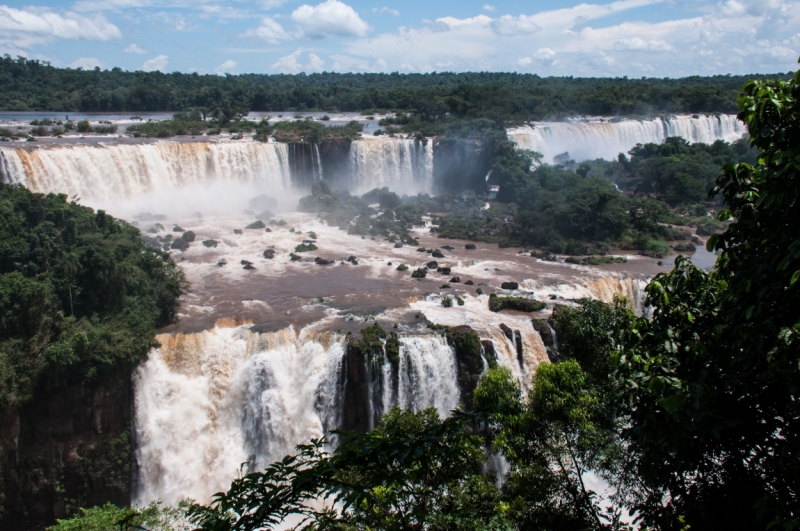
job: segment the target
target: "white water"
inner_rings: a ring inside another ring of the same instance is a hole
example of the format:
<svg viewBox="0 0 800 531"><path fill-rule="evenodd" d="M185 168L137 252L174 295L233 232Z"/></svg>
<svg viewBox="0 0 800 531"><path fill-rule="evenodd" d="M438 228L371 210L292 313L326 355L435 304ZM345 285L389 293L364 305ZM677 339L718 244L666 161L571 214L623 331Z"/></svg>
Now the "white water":
<svg viewBox="0 0 800 531"><path fill-rule="evenodd" d="M619 153L626 153L638 143L662 143L667 137L680 136L692 143L700 142L710 144L718 140L732 142L747 134L747 127L733 115L723 115L713 116L703 115L696 118L689 116L679 116L646 120L623 120L612 123L595 119L588 121L560 122L545 122L537 123L532 127L527 126L508 130L508 137L520 147L542 153L544 163L552 163L555 156L567 152L572 160L616 159Z"/></svg>
<svg viewBox="0 0 800 531"><path fill-rule="evenodd" d="M168 142L116 145L81 145L26 149L0 148L0 178L3 182L18 183L34 191L46 193L52 192L78 196L90 204L102 206L146 195L165 195L184 188L215 183L262 184L276 191L290 190L291 184L287 148L286 144L249 142Z"/></svg>
<svg viewBox="0 0 800 531"><path fill-rule="evenodd" d="M316 333L308 329L296 333L291 327L276 333L259 334L235 323L219 323L213 329L195 334L159 335L161 347L154 351L134 375L138 477L134 502L142 505L158 499L172 505L186 497L207 502L212 494L226 489L241 470L256 470L293 452L296 445L324 435L339 426L342 410L342 363L345 350L345 336ZM454 352L440 335L402 337L399 385L395 398L388 392L383 412L395 405L416 410L434 406L443 417L460 403Z"/></svg>
<svg viewBox="0 0 800 531"><path fill-rule="evenodd" d="M248 463L250 469L257 469L292 452L296 444L320 437L338 424L339 378L344 347L344 336L314 334L306 329L297 334L291 327L277 333L257 334L242 326L230 327L218 326L202 333L157 336L162 348L153 351L134 376L138 475L135 501L143 505L158 498L171 505L186 497L207 501L213 493L227 489L243 464Z"/></svg>
<svg viewBox="0 0 800 531"><path fill-rule="evenodd" d="M376 188L388 187L399 194L431 193L433 186L433 148L432 141L422 142L411 139L372 137L365 136L360 140L355 141L350 145L351 181L353 193L363 193Z"/></svg>

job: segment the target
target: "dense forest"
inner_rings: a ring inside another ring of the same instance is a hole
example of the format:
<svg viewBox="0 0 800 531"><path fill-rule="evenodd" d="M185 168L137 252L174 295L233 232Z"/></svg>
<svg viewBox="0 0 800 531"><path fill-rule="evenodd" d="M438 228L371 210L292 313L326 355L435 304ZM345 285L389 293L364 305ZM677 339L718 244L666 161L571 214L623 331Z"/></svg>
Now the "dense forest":
<svg viewBox="0 0 800 531"><path fill-rule="evenodd" d="M396 110L413 111L423 119L436 120L447 113L461 117L488 117L519 121L571 115L645 115L659 113L686 113L735 112L737 94L744 82L754 76L727 76L671 78L543 78L536 75L511 73L347 74L328 73L289 75L244 74L223 76L139 71L60 69L43 62L5 56L0 62L0 110L19 111L125 112L205 110L209 111L227 106L253 111L349 111Z"/></svg>

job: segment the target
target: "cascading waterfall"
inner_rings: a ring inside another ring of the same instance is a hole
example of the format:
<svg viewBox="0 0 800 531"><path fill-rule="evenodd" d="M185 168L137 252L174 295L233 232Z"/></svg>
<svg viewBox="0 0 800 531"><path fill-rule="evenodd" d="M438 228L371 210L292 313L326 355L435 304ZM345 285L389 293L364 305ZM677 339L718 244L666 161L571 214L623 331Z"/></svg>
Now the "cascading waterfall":
<svg viewBox="0 0 800 531"><path fill-rule="evenodd" d="M375 188L388 187L399 194L431 193L433 185L433 149L432 142L386 137L365 137L351 143L350 150L351 178L350 187L357 193L363 193Z"/></svg>
<svg viewBox="0 0 800 531"><path fill-rule="evenodd" d="M244 462L247 469L257 469L292 452L296 444L320 437L339 424L341 385L341 367L345 346L345 337L302 330L298 335L291 327L276 333L255 333L242 326L233 327L217 326L210 330L195 334L158 335L161 347L151 352L149 359L134 374L138 477L134 502L145 504L157 499L173 504L186 497L207 501L213 493L226 489Z"/></svg>
<svg viewBox="0 0 800 531"><path fill-rule="evenodd" d="M747 127L733 115L704 115L702 116L679 116L646 120L638 120L602 121L544 122L529 126L510 129L507 136L521 148L528 149L542 153L544 163L553 163L556 156L568 152L570 158L577 161L601 158L609 160L616 159L619 153L626 153L638 143L662 143L667 137L680 136L692 143L700 142L710 144L718 140L732 142L747 134Z"/></svg>
<svg viewBox="0 0 800 531"><path fill-rule="evenodd" d="M343 395L342 365L346 346L345 336L303 330L298 334L291 327L276 333L256 333L243 326L220 322L213 329L194 334L159 335L160 348L152 351L148 359L134 374L138 475L135 502L145 504L157 499L173 504L186 497L206 501L214 493L225 489L245 462L245 470L257 470L293 451L295 446L340 427ZM378 403L372 405L377 419L393 405L416 410L434 406L443 417L458 406L460 397L454 351L440 335L401 337L400 363L394 373L388 360L374 373Z"/></svg>
<svg viewBox="0 0 800 531"><path fill-rule="evenodd" d="M288 190L291 186L287 145L274 143L218 142L171 142L136 144L62 146L30 149L22 148L0 148L0 180L7 183L18 183L35 192L55 192L78 196L93 203L104 204L153 193L168 193L174 190L215 181L227 183L266 183L277 190Z"/></svg>

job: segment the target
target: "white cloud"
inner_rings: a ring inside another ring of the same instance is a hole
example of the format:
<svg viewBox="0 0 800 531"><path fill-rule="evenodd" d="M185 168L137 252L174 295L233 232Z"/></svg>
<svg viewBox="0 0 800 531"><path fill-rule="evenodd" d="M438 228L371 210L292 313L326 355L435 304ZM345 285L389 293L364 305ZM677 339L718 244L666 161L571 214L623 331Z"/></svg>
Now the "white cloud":
<svg viewBox="0 0 800 531"><path fill-rule="evenodd" d="M398 10L387 7L383 7L381 8L372 8L372 13L379 14L383 14L385 13L390 14L396 17L400 14Z"/></svg>
<svg viewBox="0 0 800 531"><path fill-rule="evenodd" d="M156 57L148 60L143 63L141 70L146 71L164 71L168 64L169 60L168 56L164 55L159 55Z"/></svg>
<svg viewBox="0 0 800 531"><path fill-rule="evenodd" d="M555 63L556 53L555 51L549 48L541 48L536 51L533 55L534 59L541 64L546 65L551 65Z"/></svg>
<svg viewBox="0 0 800 531"><path fill-rule="evenodd" d="M136 44L132 43L123 50L126 53L141 54L145 54L149 53L147 50L140 47Z"/></svg>
<svg viewBox="0 0 800 531"><path fill-rule="evenodd" d="M219 75L226 73L232 73L237 66L237 62L231 60L227 60L215 68L215 73Z"/></svg>
<svg viewBox="0 0 800 531"><path fill-rule="evenodd" d="M271 68L282 73L289 73L294 74L302 72L317 72L322 70L324 66L324 61L320 57L313 53L308 53L308 63L304 65L298 60L304 51L300 49L289 55L280 58L278 61L271 65Z"/></svg>
<svg viewBox="0 0 800 531"><path fill-rule="evenodd" d="M517 64L524 67L528 66L532 63L532 59L529 57L525 57L518 59Z"/></svg>
<svg viewBox="0 0 800 531"><path fill-rule="evenodd" d="M94 58L81 57L74 61L69 65L72 68L81 68L85 70L93 69L96 67L102 67L103 65L98 59Z"/></svg>
<svg viewBox="0 0 800 531"><path fill-rule="evenodd" d="M285 31L281 25L270 17L264 17L259 27L249 29L241 36L248 38L257 38L273 44L277 44L282 40L290 39L291 35Z"/></svg>
<svg viewBox="0 0 800 531"><path fill-rule="evenodd" d="M366 36L369 30L368 24L362 20L353 8L337 0L327 0L317 6L303 5L292 12L291 18L302 31L305 36L313 39L317 39L332 36Z"/></svg>
<svg viewBox="0 0 800 531"><path fill-rule="evenodd" d="M655 51L670 51L674 49L663 40L648 40L638 37L634 37L630 38L623 38L616 41L615 48L621 50L632 50Z"/></svg>
<svg viewBox="0 0 800 531"><path fill-rule="evenodd" d="M40 9L30 9L22 10L0 5L0 33L5 34L0 39L19 43L24 46L39 42L44 42L57 38L76 40L96 40L105 41L116 38L120 38L122 34L118 28L100 15L89 17L70 12L60 14Z"/></svg>
<svg viewBox="0 0 800 531"><path fill-rule="evenodd" d="M482 6L482 9L489 12L493 12L496 11L496 7L494 5L488 4L486 4Z"/></svg>
<svg viewBox="0 0 800 531"><path fill-rule="evenodd" d="M533 21L532 17L522 15L515 17L508 15L504 15L497 19L492 21L490 25L496 34L502 36L510 36L529 35L541 31L542 28Z"/></svg>

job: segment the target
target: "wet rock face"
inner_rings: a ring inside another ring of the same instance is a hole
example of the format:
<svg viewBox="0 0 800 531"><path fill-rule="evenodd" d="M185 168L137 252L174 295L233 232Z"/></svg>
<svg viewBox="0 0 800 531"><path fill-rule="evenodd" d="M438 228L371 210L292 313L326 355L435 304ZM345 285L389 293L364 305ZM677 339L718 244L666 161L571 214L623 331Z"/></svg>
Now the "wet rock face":
<svg viewBox="0 0 800 531"><path fill-rule="evenodd" d="M511 290L516 290L519 288L519 284L516 282L504 282L500 285L502 289Z"/></svg>
<svg viewBox="0 0 800 531"><path fill-rule="evenodd" d="M470 250L476 250L476 245L471 243L465 245L465 249Z"/></svg>
<svg viewBox="0 0 800 531"><path fill-rule="evenodd" d="M106 376L102 386L92 388L76 385L42 395L36 400L19 408L0 409L0 485L2 516L0 531L39 530L55 523L56 518L65 518L75 513L78 507L91 507L110 502L120 506L129 505L131 496L132 440L130 435L132 400L130 372L124 371L120 374Z"/></svg>

